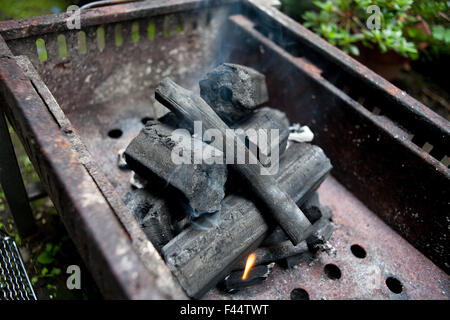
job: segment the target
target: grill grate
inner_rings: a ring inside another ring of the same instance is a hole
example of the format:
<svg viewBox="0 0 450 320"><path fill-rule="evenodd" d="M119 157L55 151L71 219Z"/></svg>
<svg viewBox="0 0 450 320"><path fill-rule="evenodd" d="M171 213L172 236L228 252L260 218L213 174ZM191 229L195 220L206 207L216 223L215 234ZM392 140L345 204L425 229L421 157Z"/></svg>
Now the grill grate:
<svg viewBox="0 0 450 320"><path fill-rule="evenodd" d="M37 300L23 263L20 253L14 240L4 233L0 231L0 300Z"/></svg>

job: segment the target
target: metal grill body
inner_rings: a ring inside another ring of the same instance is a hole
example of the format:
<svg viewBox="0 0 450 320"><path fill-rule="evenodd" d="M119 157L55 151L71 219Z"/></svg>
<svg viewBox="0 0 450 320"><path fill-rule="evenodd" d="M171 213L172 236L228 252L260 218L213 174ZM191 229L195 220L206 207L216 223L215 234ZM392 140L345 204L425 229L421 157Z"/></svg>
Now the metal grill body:
<svg viewBox="0 0 450 320"><path fill-rule="evenodd" d="M0 300L36 300L36 296L27 274L22 258L15 242L12 238L0 231L0 272L1 276L0 281Z"/></svg>
<svg viewBox="0 0 450 320"><path fill-rule="evenodd" d="M265 284L235 296L241 298L289 298L290 291L298 287L306 289L312 299L366 298L385 299L447 299L449 290L449 271L448 222L450 190L450 172L447 161L450 148L450 127L448 122L411 97L299 24L260 0L226 1L176 0L153 0L81 11L81 30L68 30L66 13L16 21L0 22L0 101L9 120L18 134L71 236L104 295L113 298L184 298L184 294L162 259L133 220L119 197L130 189L128 173L117 168L116 156L143 127L141 120L146 117L158 118L163 111L152 96L158 82L168 76L185 87L198 90L197 82L204 73L221 62L231 62L249 66L265 74L269 88L270 106L286 111L291 121L308 125L315 134L314 143L322 147L334 166L332 177L326 180L318 191L322 202L333 209L337 226L330 243L338 250L335 257L321 255L316 263L287 271L276 268ZM329 263L337 264L343 271L339 281L326 280L322 268ZM393 275L403 283L404 291L399 296L388 290L384 280ZM354 243L366 248L367 257L363 260L354 257L349 249ZM122 134L118 140L108 137L108 131L118 128ZM212 291L207 298L230 298ZM422 148L427 143L434 146L430 152Z"/></svg>

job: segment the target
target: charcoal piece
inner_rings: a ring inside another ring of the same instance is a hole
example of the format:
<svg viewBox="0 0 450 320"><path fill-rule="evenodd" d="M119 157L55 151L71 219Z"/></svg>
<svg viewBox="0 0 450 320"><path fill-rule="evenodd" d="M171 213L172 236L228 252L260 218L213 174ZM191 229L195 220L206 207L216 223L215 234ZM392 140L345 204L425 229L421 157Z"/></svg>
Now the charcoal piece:
<svg viewBox="0 0 450 320"><path fill-rule="evenodd" d="M289 239L282 229L278 226L263 240L261 246L267 247L276 245Z"/></svg>
<svg viewBox="0 0 450 320"><path fill-rule="evenodd" d="M134 217L137 221L147 237L152 243L158 251L173 238L173 233L171 229L171 217L166 200L155 192L152 192L146 189L136 189L128 192L124 197L124 202Z"/></svg>
<svg viewBox="0 0 450 320"><path fill-rule="evenodd" d="M254 112L251 116L240 122L234 127L246 131L250 129L254 129L256 133L261 129L266 130L268 134L267 143L261 143L258 139L258 135L251 135L247 136L250 151L251 150L258 150L258 154L257 156L262 165L270 165L270 158L275 148L279 148L279 154L281 154L285 151L287 144L289 133L288 125L289 125L286 114L274 108L264 107ZM272 131L270 130L278 130L278 141L274 140L271 135Z"/></svg>
<svg viewBox="0 0 450 320"><path fill-rule="evenodd" d="M230 166L250 187L252 193L264 207L263 211L270 219L274 219L286 233L294 244L298 244L309 236L312 229L309 221L290 196L280 188L272 175L278 171L278 161L274 162L270 168L265 168L247 148L242 140L226 125L209 105L200 97L193 92L179 86L169 78L164 78L155 90L155 97L178 116L190 121L193 127L197 121L202 121L202 126L207 129L217 129L225 139L214 139L214 143L222 150L236 149L241 152L234 152ZM250 160L241 162L237 154L242 154L244 159ZM225 148L222 147L225 142Z"/></svg>
<svg viewBox="0 0 450 320"><path fill-rule="evenodd" d="M280 261L280 265L287 269L292 268L297 265L301 263L310 261L312 260L314 256L312 252L310 251L307 251L300 253L286 258Z"/></svg>
<svg viewBox="0 0 450 320"><path fill-rule="evenodd" d="M329 219L327 220L332 221L332 218L333 216L331 208L327 206L321 206L321 210L322 218Z"/></svg>
<svg viewBox="0 0 450 320"><path fill-rule="evenodd" d="M273 263L268 265L262 265L254 266L249 272L245 280L242 279L243 274L243 270L234 271L229 274L223 281L219 283L218 287L222 290L228 293L232 293L261 283L267 278L273 267Z"/></svg>
<svg viewBox="0 0 450 320"><path fill-rule="evenodd" d="M323 210L321 205L319 201L319 197L316 191L311 197L302 204L301 208L302 210L310 221L312 223L316 222L318 220L322 217L322 212Z"/></svg>
<svg viewBox="0 0 450 320"><path fill-rule="evenodd" d="M172 140L173 128L156 120L147 121L144 129L131 142L124 153L129 167L145 178L159 177L161 186L165 188L169 184L179 190L187 199L192 209L192 214L195 216L220 210L220 204L225 195L224 188L227 176L226 164L218 164L206 157L202 157L202 153L211 157L222 157L222 152L199 140L195 141L186 131L186 139L179 141ZM172 151L186 158L188 163L176 164L172 158Z"/></svg>
<svg viewBox="0 0 450 320"><path fill-rule="evenodd" d="M198 298L228 274L236 262L244 258L258 247L262 240L267 236L270 229L268 223L259 210L252 201L237 194L233 194L224 199L221 212L221 224L216 228L204 231L195 230L192 226L184 230L173 239L163 248L162 252L167 264L189 296ZM317 188L331 169L331 165L328 159L319 147L308 144L296 143L286 150L280 160L280 169L275 179L282 189L290 195L294 201L301 202Z"/></svg>
<svg viewBox="0 0 450 320"><path fill-rule="evenodd" d="M304 241L295 246L288 240L266 247L260 247L253 251L256 257L254 264L256 265L267 264L272 262L276 262L289 257L298 255L303 254L309 251L306 241ZM245 268L246 261L243 259L234 265L233 269L237 270Z"/></svg>
<svg viewBox="0 0 450 320"><path fill-rule="evenodd" d="M226 123L231 124L240 120L249 114L252 110L268 101L268 92L265 80L265 76L253 69L236 64L224 63L207 73L205 77L199 82L200 88L200 95L217 113Z"/></svg>
<svg viewBox="0 0 450 320"><path fill-rule="evenodd" d="M321 218L313 224L313 230L312 234L308 237L306 241L308 245L312 250L313 251L320 245L325 244L330 238L334 230L334 226L332 222L330 222L328 218Z"/></svg>

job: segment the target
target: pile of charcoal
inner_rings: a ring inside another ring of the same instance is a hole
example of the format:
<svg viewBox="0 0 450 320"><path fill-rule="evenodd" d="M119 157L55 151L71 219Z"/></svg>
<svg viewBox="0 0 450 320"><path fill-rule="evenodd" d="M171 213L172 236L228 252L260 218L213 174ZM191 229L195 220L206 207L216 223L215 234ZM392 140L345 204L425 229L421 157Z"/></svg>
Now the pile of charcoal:
<svg viewBox="0 0 450 320"><path fill-rule="evenodd" d="M313 134L308 127L290 123L285 113L265 105L269 99L264 75L248 67L225 63L208 72L200 82L200 95L185 89L168 79L164 79L155 90L155 98L171 111L159 119L147 121L144 128L130 143L124 152L126 165L134 174L134 188L124 196L124 201L150 241L159 252L188 295L197 299L217 284L229 293L256 284L267 277L274 263L286 268L291 268L314 257L317 252L329 248L328 241L334 229L331 220L332 214L330 209L321 205L316 191L332 167L322 149L312 144ZM245 278L241 277L250 253L254 266ZM249 132L269 132L275 134L264 139ZM208 136L208 129L217 129L222 136ZM244 160L239 159L239 150L243 150Z"/></svg>

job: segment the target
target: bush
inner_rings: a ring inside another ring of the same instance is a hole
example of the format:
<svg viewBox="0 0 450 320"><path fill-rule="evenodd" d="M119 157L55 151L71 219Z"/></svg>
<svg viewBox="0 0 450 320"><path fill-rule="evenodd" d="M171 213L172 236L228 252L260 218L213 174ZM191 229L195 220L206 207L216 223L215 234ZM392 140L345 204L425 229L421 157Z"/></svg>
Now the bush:
<svg viewBox="0 0 450 320"><path fill-rule="evenodd" d="M382 53L392 50L405 57L415 59L419 57L419 53L424 51L428 54L440 54L444 52L450 52L450 19L447 14L450 8L450 1L404 0L324 0L312 2L319 9L315 11L311 10L303 14L304 25L325 38L331 43L338 46L344 51L358 56L360 45L371 48L379 48ZM380 28L370 30L367 26L367 20L374 12L367 12L367 8L372 5L378 6L380 14Z"/></svg>

